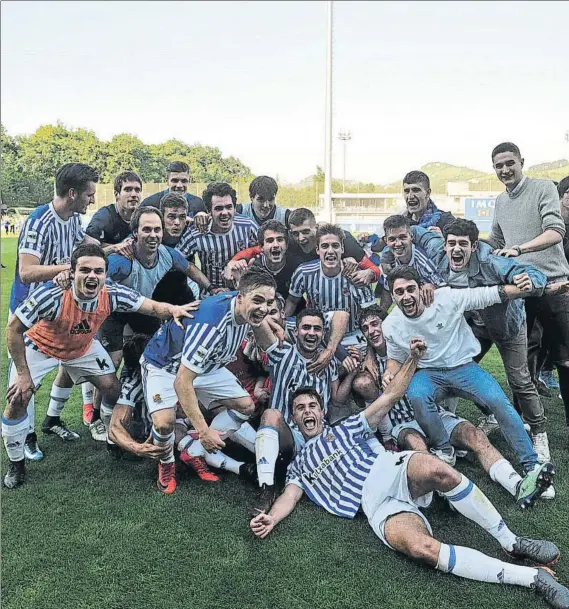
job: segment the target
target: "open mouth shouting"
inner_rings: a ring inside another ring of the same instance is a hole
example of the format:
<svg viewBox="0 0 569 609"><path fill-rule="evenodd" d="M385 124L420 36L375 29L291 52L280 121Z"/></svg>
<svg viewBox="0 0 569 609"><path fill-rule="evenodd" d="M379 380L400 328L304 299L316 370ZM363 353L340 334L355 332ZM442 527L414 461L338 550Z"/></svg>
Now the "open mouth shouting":
<svg viewBox="0 0 569 609"><path fill-rule="evenodd" d="M255 327L259 326L265 318L266 317L266 313L261 311L254 311L250 314L249 319L249 324Z"/></svg>
<svg viewBox="0 0 569 609"><path fill-rule="evenodd" d="M153 250L157 249L159 245L159 243L157 239L149 239L146 241L146 245L148 249Z"/></svg>
<svg viewBox="0 0 569 609"><path fill-rule="evenodd" d="M99 282L97 279L93 278L90 278L86 279L84 284L85 288L85 293L88 295L94 296L96 294L99 287Z"/></svg>
<svg viewBox="0 0 569 609"><path fill-rule="evenodd" d="M282 259L283 255L283 251L279 248L272 248L270 251L270 255L272 262L280 262Z"/></svg>
<svg viewBox="0 0 569 609"><path fill-rule="evenodd" d="M302 424L305 429L308 433L315 431L317 428L317 421L316 417L312 414L307 414L302 420Z"/></svg>
<svg viewBox="0 0 569 609"><path fill-rule="evenodd" d="M403 310L404 313L408 316L412 316L416 313L417 309L417 304L415 300L413 299L406 299L401 302L401 303Z"/></svg>
<svg viewBox="0 0 569 609"><path fill-rule="evenodd" d="M465 260L464 254L461 252L454 252L451 254L450 263L451 269L455 271L460 270L464 266Z"/></svg>

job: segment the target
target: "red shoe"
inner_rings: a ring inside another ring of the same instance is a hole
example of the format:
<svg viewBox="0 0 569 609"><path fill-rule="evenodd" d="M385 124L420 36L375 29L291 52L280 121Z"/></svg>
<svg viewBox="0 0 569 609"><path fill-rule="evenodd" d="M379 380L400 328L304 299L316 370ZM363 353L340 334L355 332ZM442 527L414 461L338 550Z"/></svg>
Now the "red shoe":
<svg viewBox="0 0 569 609"><path fill-rule="evenodd" d="M160 491L166 494L172 494L176 489L175 466L175 462L167 463L163 463L159 462L159 472L157 484L159 491Z"/></svg>
<svg viewBox="0 0 569 609"><path fill-rule="evenodd" d="M186 465L193 469L201 480L209 482L217 482L220 480L218 476L209 469L204 457L192 457L185 450L180 453L180 460Z"/></svg>
<svg viewBox="0 0 569 609"><path fill-rule="evenodd" d="M88 404L83 404L83 421L84 425L88 426L92 423L94 407L92 403L86 403Z"/></svg>

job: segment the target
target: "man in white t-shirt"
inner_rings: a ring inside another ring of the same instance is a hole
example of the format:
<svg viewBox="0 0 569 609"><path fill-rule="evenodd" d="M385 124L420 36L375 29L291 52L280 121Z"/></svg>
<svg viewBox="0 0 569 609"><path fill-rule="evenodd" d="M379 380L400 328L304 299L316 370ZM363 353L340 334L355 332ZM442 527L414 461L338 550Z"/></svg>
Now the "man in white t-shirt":
<svg viewBox="0 0 569 609"><path fill-rule="evenodd" d="M389 284L396 307L385 320L383 328L387 344L388 363L383 380L387 385L409 355L409 343L412 336L423 336L429 349L420 363L408 390L408 398L413 407L417 421L431 442L434 453L446 462L454 464L455 454L448 435L438 413L437 402L449 396L464 397L473 401L484 411L495 415L506 439L526 472L533 472L549 478L554 475L553 465L548 462L539 467L536 453L519 416L494 378L472 360L480 352L480 345L464 317L464 311L481 309L510 299L522 297L523 292L514 285L459 289L443 288L436 290L433 305L426 307L421 297L419 275L415 269L400 265L389 274ZM558 284L548 287L552 290L560 289Z"/></svg>

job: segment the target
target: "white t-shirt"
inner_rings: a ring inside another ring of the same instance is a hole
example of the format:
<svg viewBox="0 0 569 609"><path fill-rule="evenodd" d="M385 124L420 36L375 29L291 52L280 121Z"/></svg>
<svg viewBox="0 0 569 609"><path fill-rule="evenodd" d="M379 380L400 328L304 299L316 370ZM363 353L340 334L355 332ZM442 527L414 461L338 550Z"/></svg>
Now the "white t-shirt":
<svg viewBox="0 0 569 609"><path fill-rule="evenodd" d="M481 348L463 315L465 311L480 309L501 302L497 286L461 289L441 288L435 291L433 304L429 307L417 318L407 318L399 308L395 308L388 316L383 324L383 332L386 337L388 358L403 363L408 357L411 337L423 336L427 345L426 355L419 361L418 368L451 368L468 363L480 352Z"/></svg>

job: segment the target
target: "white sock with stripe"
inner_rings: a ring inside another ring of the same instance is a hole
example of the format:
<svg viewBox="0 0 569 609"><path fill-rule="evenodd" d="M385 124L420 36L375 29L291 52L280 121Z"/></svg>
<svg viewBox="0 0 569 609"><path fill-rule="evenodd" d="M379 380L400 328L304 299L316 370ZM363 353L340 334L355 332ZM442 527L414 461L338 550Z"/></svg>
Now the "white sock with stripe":
<svg viewBox="0 0 569 609"><path fill-rule="evenodd" d="M35 397L33 394L28 404L27 411L28 416L29 420L29 429L28 434L34 433L35 429Z"/></svg>
<svg viewBox="0 0 569 609"><path fill-rule="evenodd" d="M499 484L515 497L519 483L522 481L522 478L515 470L509 461L503 458L492 464L489 470L489 475L491 479Z"/></svg>
<svg viewBox="0 0 569 609"><path fill-rule="evenodd" d="M206 463L210 466L215 468L228 471L233 473L239 476L239 469L243 462L237 461L220 451L215 452L217 453L206 453L205 456Z"/></svg>
<svg viewBox="0 0 569 609"><path fill-rule="evenodd" d="M494 537L505 550L512 551L516 538L506 525L500 514L489 500L475 484L463 475L461 475L461 481L455 488L450 491L441 493L446 496L458 512L478 524Z"/></svg>
<svg viewBox="0 0 569 609"><path fill-rule="evenodd" d="M527 587L532 585L537 574L537 569L504 562L490 557L476 550L460 546L441 544L438 560L436 568L446 573L451 573L457 576L473 580L491 583L517 585Z"/></svg>
<svg viewBox="0 0 569 609"><path fill-rule="evenodd" d="M274 476L276 464L280 450L279 439L279 432L275 427L262 425L256 433L255 450L259 486L266 485L274 485Z"/></svg>
<svg viewBox="0 0 569 609"><path fill-rule="evenodd" d="M81 387L83 399L83 405L89 404L93 405L94 388L93 383L86 382L81 384Z"/></svg>
<svg viewBox="0 0 569 609"><path fill-rule="evenodd" d="M241 426L237 431L230 434L229 437L231 440L241 445L254 454L255 453L256 431L248 422L244 422Z"/></svg>
<svg viewBox="0 0 569 609"><path fill-rule="evenodd" d="M47 417L59 417L72 392L72 388L64 388L53 384L51 388L49 405L47 412Z"/></svg>
<svg viewBox="0 0 569 609"><path fill-rule="evenodd" d="M29 430L29 420L27 412L24 416L18 419L9 419L2 415L2 434L5 447L8 458L12 461L22 461L24 458L24 443Z"/></svg>
<svg viewBox="0 0 569 609"><path fill-rule="evenodd" d="M225 433L226 436L240 429L244 422L248 420L249 416L240 413L230 408L219 413L213 420L209 428ZM206 452L198 439L195 442L191 444L188 450L188 454L193 457L204 456Z"/></svg>
<svg viewBox="0 0 569 609"><path fill-rule="evenodd" d="M168 456L165 458L160 460L161 463L172 463L175 461L174 454L174 450L175 434L174 430L167 434L160 434L153 425L152 427L152 432L153 444L157 446L169 448Z"/></svg>

